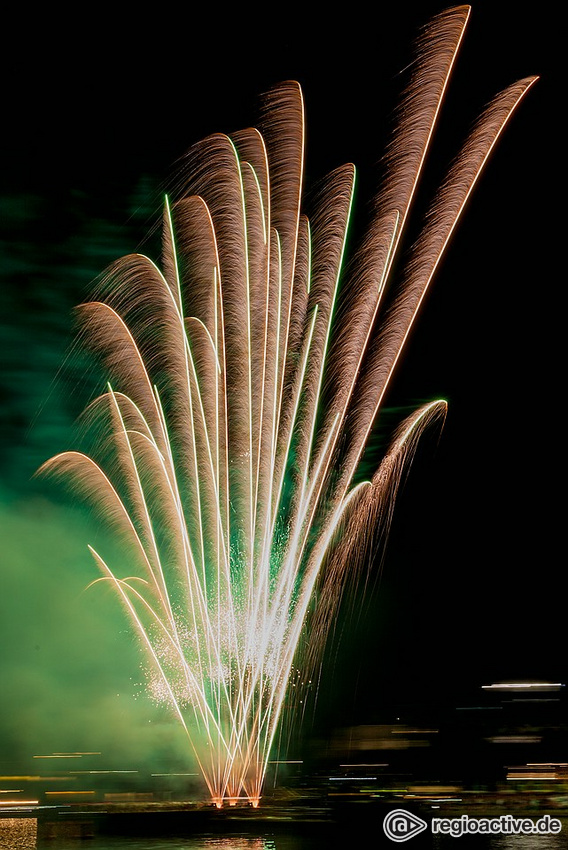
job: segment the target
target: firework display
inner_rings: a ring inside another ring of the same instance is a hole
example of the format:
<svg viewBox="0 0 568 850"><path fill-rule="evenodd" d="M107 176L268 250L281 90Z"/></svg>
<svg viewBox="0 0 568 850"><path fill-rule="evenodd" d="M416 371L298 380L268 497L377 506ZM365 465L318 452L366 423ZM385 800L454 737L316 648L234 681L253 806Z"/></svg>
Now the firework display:
<svg viewBox="0 0 568 850"><path fill-rule="evenodd" d="M400 251L405 225L470 9L460 6L436 17L421 39L412 82L403 99L397 127L386 156L387 177L365 237L346 270L344 256L355 178L352 164L337 169L326 178L308 219L302 203L304 170L304 102L299 84L285 82L267 94L258 128L211 136L190 150L164 207L161 266L142 254L124 257L107 270L95 300L78 308L86 340L104 362L110 383L88 409L100 442L90 455L69 451L48 460L42 471L62 475L90 498L119 534L125 556L113 565L92 548L104 582L112 583L137 631L147 658L151 694L171 705L185 732L213 801L218 805L244 798L257 805L294 664L307 683L317 663L348 572L364 551L369 529L387 524L400 476L422 430L446 411L443 400L424 405L402 423L375 474L365 481L360 464L390 380L421 303L468 198L502 129L535 78L524 79L499 94L480 117L431 205L422 231L401 262ZM390 281L396 257L397 281Z"/></svg>

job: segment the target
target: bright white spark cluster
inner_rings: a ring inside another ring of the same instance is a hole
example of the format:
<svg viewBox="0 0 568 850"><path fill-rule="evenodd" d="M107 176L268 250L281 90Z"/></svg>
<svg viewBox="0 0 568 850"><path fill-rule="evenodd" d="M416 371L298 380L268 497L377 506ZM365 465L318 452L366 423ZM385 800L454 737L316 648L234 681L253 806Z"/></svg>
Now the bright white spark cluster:
<svg viewBox="0 0 568 850"><path fill-rule="evenodd" d="M209 137L191 151L164 211L162 267L141 254L121 258L106 274L99 299L79 308L87 337L104 359L112 383L91 407L114 442L98 461L78 452L62 453L43 466L76 482L120 531L127 547L127 569L113 569L93 550L104 579L113 584L141 638L153 670L153 693L171 704L185 730L214 802L246 797L256 806L302 631L307 634L299 681L309 681L348 570L370 529L389 520L393 493L420 431L446 409L443 401L424 406L403 423L372 480L356 484L360 461L391 376L418 309L466 201L500 132L533 79L524 80L501 93L486 110L450 171L409 254L398 290L387 285L469 11L463 6L437 16L421 41L413 82L402 103L399 126L387 155L388 177L369 230L348 276L342 269L355 177L353 165L341 166L326 178L309 219L303 211L304 109L301 87L291 81L268 94L259 128ZM309 608L317 586L317 604Z"/></svg>

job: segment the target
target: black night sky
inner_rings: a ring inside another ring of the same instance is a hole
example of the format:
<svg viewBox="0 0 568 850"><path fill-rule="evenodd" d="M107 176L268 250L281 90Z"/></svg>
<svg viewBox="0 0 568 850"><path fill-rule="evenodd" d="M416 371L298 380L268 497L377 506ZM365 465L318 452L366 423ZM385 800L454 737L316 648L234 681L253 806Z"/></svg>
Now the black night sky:
<svg viewBox="0 0 568 850"><path fill-rule="evenodd" d="M65 626L65 607L43 605L67 585L71 595L95 577L86 554L79 575L67 576L85 540L79 527L72 546L45 531L53 508L31 474L52 452L73 446L73 421L81 411L83 387L61 366L72 339L71 308L88 294L95 276L113 259L146 245L144 240L159 211L163 188L176 159L208 132L238 130L254 121L258 96L281 79L297 79L304 88L307 117L307 188L338 164L353 160L359 171L355 228L362 222L379 175L379 165L416 33L444 4L413 2L365 11L356 4L338 13L329 8L308 22L309 11L276 6L260 17L235 5L229 21L220 10L174 12L158 6L149 16L118 22L110 14L63 21L47 6L42 18L6 33L2 73L0 290L2 522L8 578L0 597L3 676L10 694L0 728L8 752L26 753L25 733L13 717L23 705L32 745L41 749L47 723L37 719L73 712L88 718L87 702L97 679L99 690L116 690L130 661L114 674L81 629L79 613ZM560 135L560 82L553 37L557 24L540 3L522 12L509 2L475 2L425 177L424 194L434 187L483 106L506 85L531 74L541 75L506 130L470 202L421 313L388 397L384 428L422 401L445 397L450 407L443 432L425 438L399 502L380 582L358 624L352 624L329 667L323 723L376 722L397 703L469 699L487 682L521 677L566 682L564 564L560 501L564 447L559 359L561 182L564 174ZM110 636L101 640L101 654L120 652ZM40 677L34 681L33 651L42 656ZM100 604L94 603L88 625L95 629ZM70 747L54 737L49 746ZM56 674L47 671L57 655Z"/></svg>

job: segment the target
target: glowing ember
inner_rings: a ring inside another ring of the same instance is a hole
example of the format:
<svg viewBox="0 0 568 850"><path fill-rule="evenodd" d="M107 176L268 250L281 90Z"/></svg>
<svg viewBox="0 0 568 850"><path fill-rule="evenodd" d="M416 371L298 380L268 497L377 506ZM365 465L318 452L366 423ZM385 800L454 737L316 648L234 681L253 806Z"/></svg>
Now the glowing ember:
<svg viewBox="0 0 568 850"><path fill-rule="evenodd" d="M413 83L404 101L398 130L388 154L389 177L350 277L341 270L356 170L348 164L329 175L309 221L303 212L304 108L299 85L284 83L269 94L260 128L208 138L189 154L175 192L164 204L162 269L143 255L126 256L108 271L97 300L80 307L86 335L105 362L112 382L90 410L103 424L99 461L77 452L62 453L43 466L76 482L120 531L128 551L122 576L92 550L104 578L113 584L141 638L152 669L150 688L156 698L169 702L183 727L216 806L244 799L257 806L288 682L308 683L340 595L340 589L369 528L388 523L393 494L421 429L445 411L444 401L423 406L404 422L371 481L362 482L357 470L386 389L418 309L463 208L498 135L534 79L523 80L500 94L482 116L448 175L408 261L401 288L394 296L386 288L445 90L469 14L467 6L438 15L424 37ZM292 669L317 583L317 604L310 613L310 638L299 670Z"/></svg>

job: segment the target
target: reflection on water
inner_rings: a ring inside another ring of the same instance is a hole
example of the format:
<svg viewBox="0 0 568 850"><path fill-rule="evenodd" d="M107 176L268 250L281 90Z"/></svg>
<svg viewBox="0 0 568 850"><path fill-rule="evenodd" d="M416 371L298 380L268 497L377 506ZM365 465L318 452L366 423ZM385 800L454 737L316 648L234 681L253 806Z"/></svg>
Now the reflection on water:
<svg viewBox="0 0 568 850"><path fill-rule="evenodd" d="M353 836L343 833L335 835L269 835L261 836L239 835L206 835L183 837L147 837L97 836L83 840L75 838L38 839L35 818L0 818L0 850L95 850L333 850L337 847L361 847L360 835ZM431 835L424 833L409 842L409 850L456 850L470 848L477 850L566 850L566 822L560 835L546 835L528 836L524 835L490 836L474 835L462 836L458 839L450 835ZM364 846L381 848L395 846L383 835L380 827L370 842L366 841Z"/></svg>
<svg viewBox="0 0 568 850"><path fill-rule="evenodd" d="M451 850L452 846L457 850L461 847L476 850L526 850L566 850L566 836L561 834L553 836L542 835L538 836L519 835L503 836L485 836L477 835L463 836L456 839L450 836L437 836L437 841L431 844L432 850ZM457 846L451 842L460 842Z"/></svg>
<svg viewBox="0 0 568 850"><path fill-rule="evenodd" d="M88 847L92 850L280 850L280 847L302 847L294 844L282 845L276 843L274 838L251 837L237 836L231 837L205 836L186 838L150 838L146 839L134 838L105 838L102 844L97 841L89 840ZM77 841L68 845L69 849L77 847Z"/></svg>
<svg viewBox="0 0 568 850"><path fill-rule="evenodd" d="M36 847L37 823L35 818L0 818L0 850L35 850Z"/></svg>
<svg viewBox="0 0 568 850"><path fill-rule="evenodd" d="M421 846L430 847L435 850L454 850L464 849L471 850L566 850L566 827L564 823L562 832L557 835L523 835L519 834L511 835L488 835L474 834L462 836L458 838L448 835L437 835L431 837L431 842ZM420 850L417 846L414 850Z"/></svg>
<svg viewBox="0 0 568 850"><path fill-rule="evenodd" d="M325 847L329 848L329 841L322 838L299 836L252 836L238 835L228 836L208 835L185 837L173 837L155 838L98 836L85 841L75 838L37 839L36 820L31 818L0 818L0 850L83 850L87 848L91 850L321 850Z"/></svg>
<svg viewBox="0 0 568 850"><path fill-rule="evenodd" d="M53 842L42 842L37 845L37 850L81 850L86 847L90 850L322 850L329 847L329 840L299 836L268 836L264 837L203 835L205 836L159 838L101 837L90 839L86 842L74 839L58 840L56 848ZM36 849L36 844L31 844L30 848Z"/></svg>
<svg viewBox="0 0 568 850"><path fill-rule="evenodd" d="M497 836L491 846L491 850L515 850L520 847L523 850L559 850L560 847L566 847L566 835L561 834L557 836L540 835L532 836L516 836L512 835L506 836Z"/></svg>

